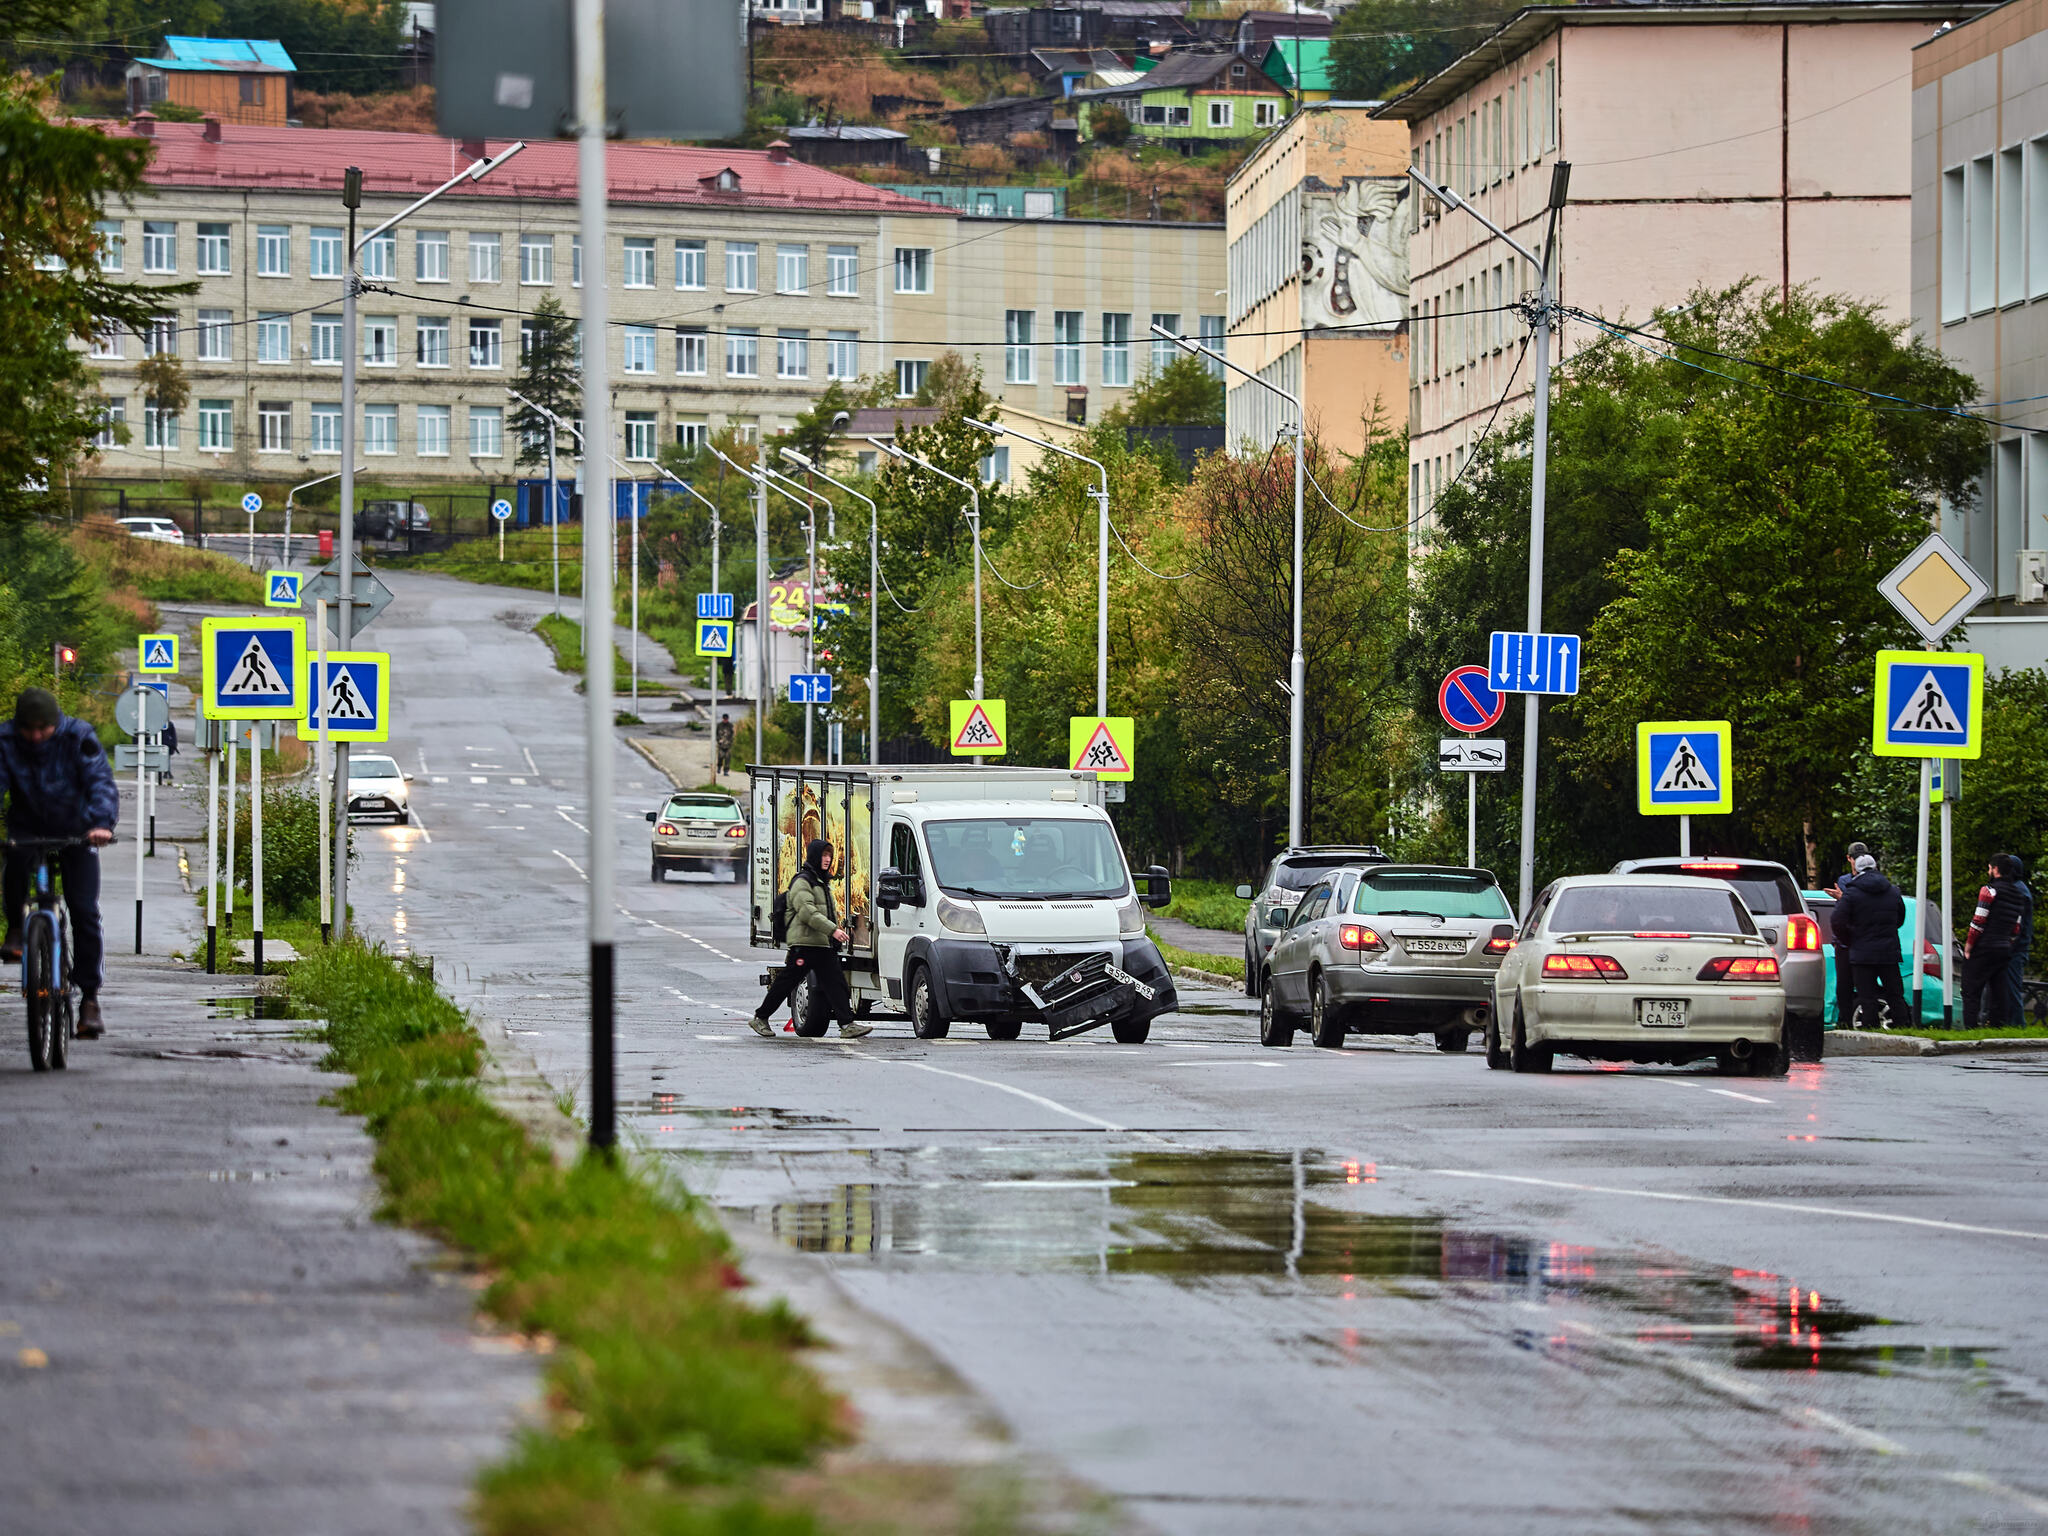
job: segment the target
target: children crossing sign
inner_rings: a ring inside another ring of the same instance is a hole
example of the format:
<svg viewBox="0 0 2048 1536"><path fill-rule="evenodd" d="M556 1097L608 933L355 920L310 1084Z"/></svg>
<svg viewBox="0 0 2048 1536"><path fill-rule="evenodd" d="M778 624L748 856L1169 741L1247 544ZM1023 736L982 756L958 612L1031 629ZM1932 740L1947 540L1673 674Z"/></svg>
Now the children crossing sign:
<svg viewBox="0 0 2048 1536"><path fill-rule="evenodd" d="M1646 815L1725 814L1733 810L1732 726L1725 721L1642 722L1638 727L1638 767L1639 813Z"/></svg>
<svg viewBox="0 0 2048 1536"><path fill-rule="evenodd" d="M722 619L700 619L696 623L696 655L707 657L731 657L733 653L733 622L730 618Z"/></svg>
<svg viewBox="0 0 2048 1536"><path fill-rule="evenodd" d="M1877 656L1874 694L1873 753L1880 756L1974 758L1981 756L1984 658L1976 653L1881 650Z"/></svg>
<svg viewBox="0 0 2048 1536"><path fill-rule="evenodd" d="M179 667L179 637L175 634L145 634L138 637L138 660L137 671L146 674L175 674Z"/></svg>
<svg viewBox="0 0 2048 1536"><path fill-rule="evenodd" d="M1006 752L1006 700L951 700L949 706L951 751L953 755L999 755Z"/></svg>
<svg viewBox="0 0 2048 1536"><path fill-rule="evenodd" d="M324 688L318 675L319 657L306 657L306 714L296 727L300 740L318 740L323 690L329 741L382 742L389 740L390 704L390 659L388 653L331 651L326 654L326 676Z"/></svg>
<svg viewBox="0 0 2048 1536"><path fill-rule="evenodd" d="M300 606L301 596L302 573L294 570L274 569L268 572L265 579L264 600L266 606L276 608L296 608Z"/></svg>
<svg viewBox="0 0 2048 1536"><path fill-rule="evenodd" d="M300 660L305 653L304 621L300 618L216 617L202 620L202 714L209 719L300 719L305 713L306 686Z"/></svg>
<svg viewBox="0 0 2048 1536"><path fill-rule="evenodd" d="M1132 717L1070 717L1070 766L1075 771L1094 770L1099 781L1127 782L1135 778L1134 721Z"/></svg>

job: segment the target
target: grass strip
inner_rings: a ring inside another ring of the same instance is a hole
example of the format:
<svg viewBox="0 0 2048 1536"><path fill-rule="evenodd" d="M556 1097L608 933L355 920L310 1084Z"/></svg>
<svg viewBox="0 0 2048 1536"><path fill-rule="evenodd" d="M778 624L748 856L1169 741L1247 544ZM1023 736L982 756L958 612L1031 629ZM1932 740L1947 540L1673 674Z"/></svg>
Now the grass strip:
<svg viewBox="0 0 2048 1536"><path fill-rule="evenodd" d="M1219 931L1242 932L1250 901L1236 897L1234 884L1203 880L1178 878L1173 882L1171 903L1162 910L1164 914L1196 926Z"/></svg>
<svg viewBox="0 0 2048 1536"><path fill-rule="evenodd" d="M430 1232L471 1255L491 1277L479 1305L509 1328L556 1344L548 1371L549 1426L523 1432L509 1458L481 1475L474 1519L484 1536L711 1536L807 1536L820 1528L811 1509L775 1495L771 1479L847 1436L843 1408L792 1354L808 1338L803 1321L781 1305L750 1308L734 1295L742 1281L726 1239L707 1218L622 1164L589 1158L563 1170L478 1091L482 1045L459 1011L421 974L378 949L352 943L314 949L290 972L289 994L303 1016L327 1019L328 1067L354 1076L337 1101L368 1121L386 1217Z"/></svg>
<svg viewBox="0 0 2048 1536"><path fill-rule="evenodd" d="M1148 928L1148 934L1168 966L1183 966L1200 971L1229 976L1241 982L1245 974L1245 962L1242 956L1216 955L1185 950L1170 944Z"/></svg>

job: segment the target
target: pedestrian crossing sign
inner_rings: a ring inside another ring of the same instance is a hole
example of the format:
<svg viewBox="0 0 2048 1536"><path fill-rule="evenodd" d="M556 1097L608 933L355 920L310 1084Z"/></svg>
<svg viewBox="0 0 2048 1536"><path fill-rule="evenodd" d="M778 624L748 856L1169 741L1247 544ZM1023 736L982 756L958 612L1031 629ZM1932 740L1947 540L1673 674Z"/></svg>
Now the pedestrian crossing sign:
<svg viewBox="0 0 2048 1536"><path fill-rule="evenodd" d="M733 622L729 617L722 619L700 619L696 621L696 655L704 657L729 658L733 655Z"/></svg>
<svg viewBox="0 0 2048 1536"><path fill-rule="evenodd" d="M1092 717L1070 717L1070 767L1076 771L1093 770L1099 782L1127 782L1135 778L1134 721L1131 717Z"/></svg>
<svg viewBox="0 0 2048 1536"><path fill-rule="evenodd" d="M175 674L179 668L179 635L166 633L162 634L145 634L138 637L138 672L146 674Z"/></svg>
<svg viewBox="0 0 2048 1536"><path fill-rule="evenodd" d="M299 719L305 714L306 685L300 659L305 653L304 619L296 617L215 617L202 620L202 670L201 713L205 718L250 720Z"/></svg>
<svg viewBox="0 0 2048 1536"><path fill-rule="evenodd" d="M1006 700L950 700L950 729L951 751L953 755L1000 755L1007 751Z"/></svg>
<svg viewBox="0 0 2048 1536"><path fill-rule="evenodd" d="M266 606L276 608L298 608L301 602L302 573L296 570L274 569L265 574L264 601Z"/></svg>
<svg viewBox="0 0 2048 1536"><path fill-rule="evenodd" d="M1664 721L1638 724L1638 811L1645 815L1694 815L1725 814L1733 810L1732 726L1728 721Z"/></svg>
<svg viewBox="0 0 2048 1536"><path fill-rule="evenodd" d="M1879 756L1975 759L1981 756L1984 664L1981 653L1881 650L1877 656L1874 692L1873 753Z"/></svg>
<svg viewBox="0 0 2048 1536"><path fill-rule="evenodd" d="M389 740L391 667L389 653L328 651L326 655L325 699L328 741L384 742ZM307 714L296 726L301 741L319 740L322 684L318 675L320 658L311 654L305 659Z"/></svg>

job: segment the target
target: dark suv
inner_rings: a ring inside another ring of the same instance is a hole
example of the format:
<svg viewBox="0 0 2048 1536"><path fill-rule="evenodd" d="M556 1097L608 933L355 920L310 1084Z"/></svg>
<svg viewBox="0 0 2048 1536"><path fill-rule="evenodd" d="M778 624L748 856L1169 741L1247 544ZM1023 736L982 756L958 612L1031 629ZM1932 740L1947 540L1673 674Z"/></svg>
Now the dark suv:
<svg viewBox="0 0 2048 1536"><path fill-rule="evenodd" d="M1321 877L1338 868L1388 862L1388 857L1376 845L1312 845L1287 849L1275 858L1256 892L1250 884L1236 887L1236 896L1253 901L1245 920L1246 995L1256 998L1262 994L1267 961L1278 935L1287 928L1294 908Z"/></svg>
<svg viewBox="0 0 2048 1536"><path fill-rule="evenodd" d="M364 503L356 519L356 531L359 537L377 540L395 541L405 539L409 532L425 532L430 530L430 514L422 503L399 500L369 500Z"/></svg>

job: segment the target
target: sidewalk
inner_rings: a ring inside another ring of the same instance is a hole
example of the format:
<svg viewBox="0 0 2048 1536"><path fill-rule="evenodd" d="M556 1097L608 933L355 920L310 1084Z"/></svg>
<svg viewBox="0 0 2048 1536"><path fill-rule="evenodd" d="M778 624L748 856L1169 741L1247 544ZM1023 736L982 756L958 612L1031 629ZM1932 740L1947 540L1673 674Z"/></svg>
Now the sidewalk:
<svg viewBox="0 0 2048 1536"><path fill-rule="evenodd" d="M200 938L194 904L179 888L175 848L162 840L145 869L145 955L134 955L131 783L103 884L109 943L105 1040L75 1043L68 1072L30 1072L16 992L0 992L0 1330L0 1523L13 1535L152 1532L167 1536L459 1532L476 1469L498 1456L537 1392L537 1361L476 1330L470 1288L430 1241L376 1222L370 1143L357 1124L320 1104L343 1080L317 1070L322 1047L294 1037L304 1023L247 1018L256 985L250 977L213 977L167 956Z"/></svg>

